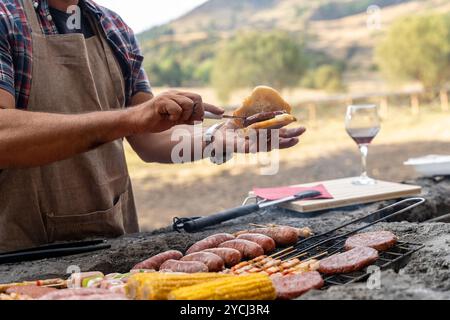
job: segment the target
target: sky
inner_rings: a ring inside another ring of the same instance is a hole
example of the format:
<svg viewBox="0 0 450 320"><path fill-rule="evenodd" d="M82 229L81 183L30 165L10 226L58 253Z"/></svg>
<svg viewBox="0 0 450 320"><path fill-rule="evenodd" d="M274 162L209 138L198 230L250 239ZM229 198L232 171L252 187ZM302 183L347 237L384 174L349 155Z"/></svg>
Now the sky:
<svg viewBox="0 0 450 320"><path fill-rule="evenodd" d="M180 16L206 1L207 0L96 0L97 3L102 5L117 12L132 29L137 33L145 30L153 26L165 23Z"/></svg>

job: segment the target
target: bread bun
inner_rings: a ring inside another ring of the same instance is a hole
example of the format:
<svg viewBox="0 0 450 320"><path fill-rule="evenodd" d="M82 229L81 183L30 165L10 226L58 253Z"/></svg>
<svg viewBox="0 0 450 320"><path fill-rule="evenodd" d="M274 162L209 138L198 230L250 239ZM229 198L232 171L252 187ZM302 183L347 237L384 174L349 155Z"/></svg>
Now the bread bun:
<svg viewBox="0 0 450 320"><path fill-rule="evenodd" d="M285 114L277 115L272 119L252 124L247 128L254 129L261 129L279 126L285 126L296 121L296 118L290 114L292 110L291 106L287 103L275 89L265 86L259 86L255 88L250 96L244 100L243 105L235 111L233 115L239 117L250 117L261 113L282 111ZM245 125L244 121L240 120L235 120L235 124L239 127L243 128Z"/></svg>

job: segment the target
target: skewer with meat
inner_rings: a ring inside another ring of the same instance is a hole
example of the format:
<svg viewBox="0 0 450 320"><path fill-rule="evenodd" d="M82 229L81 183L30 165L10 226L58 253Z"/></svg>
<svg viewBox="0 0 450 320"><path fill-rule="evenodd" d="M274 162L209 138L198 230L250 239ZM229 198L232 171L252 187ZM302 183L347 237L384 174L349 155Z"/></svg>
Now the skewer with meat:
<svg viewBox="0 0 450 320"><path fill-rule="evenodd" d="M250 273L264 273L269 275L280 272L283 270L291 268L298 264L302 262L297 258L292 259L285 261L280 260L282 259L276 259L268 257L258 263L249 265L234 269L233 273L237 274Z"/></svg>
<svg viewBox="0 0 450 320"><path fill-rule="evenodd" d="M303 262L297 265L287 269L281 272L282 275L294 274L298 274L311 271L317 271L319 267L319 260L313 259L311 259L311 260Z"/></svg>
<svg viewBox="0 0 450 320"><path fill-rule="evenodd" d="M265 255L263 255L248 261L244 261L237 264L231 268L231 271L233 271L246 267L250 265L252 266L256 264L265 263L265 261L269 261L271 258Z"/></svg>
<svg viewBox="0 0 450 320"><path fill-rule="evenodd" d="M295 273L301 273L311 271L316 271L319 267L319 263L318 258L327 254L327 252L323 252L315 256L303 261L298 258L306 254L301 254L288 260L284 261L270 257L266 257L258 262L260 263L253 264L249 267L245 266L238 268L233 269L233 273L237 274L250 273L262 273L268 275L272 275L281 273L285 275Z"/></svg>

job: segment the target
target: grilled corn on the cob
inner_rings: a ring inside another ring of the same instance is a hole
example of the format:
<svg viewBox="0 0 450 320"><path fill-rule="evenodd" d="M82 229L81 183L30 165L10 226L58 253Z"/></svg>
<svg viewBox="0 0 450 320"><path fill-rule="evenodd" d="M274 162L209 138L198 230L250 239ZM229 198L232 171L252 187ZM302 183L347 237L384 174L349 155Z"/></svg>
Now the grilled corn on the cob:
<svg viewBox="0 0 450 320"><path fill-rule="evenodd" d="M214 273L199 273L193 274L171 273L145 273L141 274L136 274L130 277L127 282L126 291L129 298L140 300L166 300L169 293L173 290L206 282L224 278L234 277L233 275Z"/></svg>
<svg viewBox="0 0 450 320"><path fill-rule="evenodd" d="M268 276L260 274L251 274L253 275L236 276L203 283L178 289L171 292L168 296L169 299L174 300L274 300L276 297L276 292L271 280Z"/></svg>

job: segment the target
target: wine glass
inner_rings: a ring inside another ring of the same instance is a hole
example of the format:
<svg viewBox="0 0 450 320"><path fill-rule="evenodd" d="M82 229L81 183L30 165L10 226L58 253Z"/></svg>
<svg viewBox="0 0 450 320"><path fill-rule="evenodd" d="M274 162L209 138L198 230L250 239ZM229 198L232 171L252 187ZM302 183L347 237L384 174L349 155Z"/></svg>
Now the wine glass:
<svg viewBox="0 0 450 320"><path fill-rule="evenodd" d="M376 184L376 180L369 177L367 173L367 163L368 147L380 130L381 123L379 115L378 105L350 105L347 110L345 123L347 132L350 136L357 144L361 153L362 163L362 173L360 177L353 181L353 184L358 185L371 185Z"/></svg>

